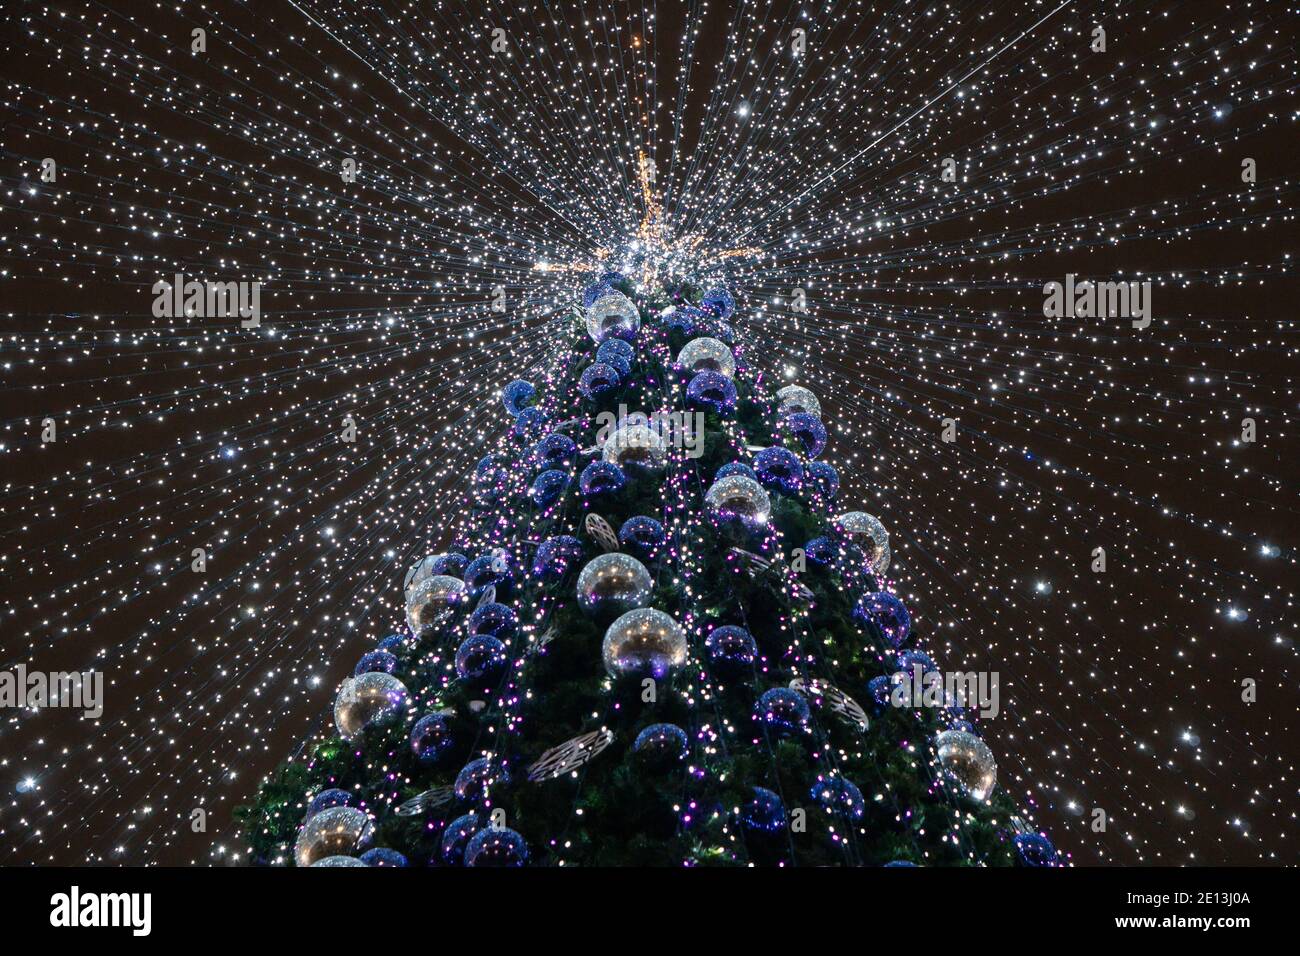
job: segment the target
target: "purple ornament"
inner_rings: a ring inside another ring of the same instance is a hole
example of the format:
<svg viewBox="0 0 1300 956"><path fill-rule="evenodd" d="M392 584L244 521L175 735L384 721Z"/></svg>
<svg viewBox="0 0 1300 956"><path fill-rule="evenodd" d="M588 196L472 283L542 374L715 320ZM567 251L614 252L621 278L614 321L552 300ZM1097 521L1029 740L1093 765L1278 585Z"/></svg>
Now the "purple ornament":
<svg viewBox="0 0 1300 956"><path fill-rule="evenodd" d="M530 406L521 410L512 429L512 433L516 438L535 441L541 437L545 429L548 415L539 408Z"/></svg>
<svg viewBox="0 0 1300 956"><path fill-rule="evenodd" d="M462 575L469 562L467 557L462 553L451 552L437 557L430 565L430 575L444 575L456 577Z"/></svg>
<svg viewBox="0 0 1300 956"><path fill-rule="evenodd" d="M445 715L435 713L422 716L412 728L409 739L412 751L419 763L427 765L436 764L449 754L454 744L451 728Z"/></svg>
<svg viewBox="0 0 1300 956"><path fill-rule="evenodd" d="M471 839L484 828L475 813L468 813L451 821L444 832L439 849L439 857L441 862L447 865L458 866L463 863L466 849Z"/></svg>

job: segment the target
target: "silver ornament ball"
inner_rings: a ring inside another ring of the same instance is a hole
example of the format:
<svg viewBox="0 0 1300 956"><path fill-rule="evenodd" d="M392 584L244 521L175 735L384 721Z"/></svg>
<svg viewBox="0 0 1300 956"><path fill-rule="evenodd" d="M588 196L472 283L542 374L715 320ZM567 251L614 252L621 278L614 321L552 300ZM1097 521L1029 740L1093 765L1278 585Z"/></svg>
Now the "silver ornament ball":
<svg viewBox="0 0 1300 956"><path fill-rule="evenodd" d="M310 866L335 856L353 856L367 849L374 835L374 825L366 813L356 808L347 806L338 806L325 809L308 820L300 832L295 843L294 856L296 864L301 867Z"/></svg>
<svg viewBox="0 0 1300 956"><path fill-rule="evenodd" d="M685 632L672 617L661 610L650 608L641 608L622 615L608 627L602 646L602 656L607 672L613 677L646 677L662 679L681 669L687 661L687 642Z"/></svg>
<svg viewBox="0 0 1300 956"><path fill-rule="evenodd" d="M954 729L942 732L934 739L939 767L944 776L955 784L963 794L978 802L984 801L995 788L997 777L996 761L990 748L978 737L967 731Z"/></svg>
<svg viewBox="0 0 1300 956"><path fill-rule="evenodd" d="M370 672L344 680L337 694L334 707L335 723L340 735L345 738L352 738L367 726L385 722L394 718L407 707L409 696L408 690L402 681L393 675L383 672Z"/></svg>
<svg viewBox="0 0 1300 956"><path fill-rule="evenodd" d="M630 337L638 331L640 324L640 315L635 305L624 294L617 292L611 292L595 300L586 311L585 321L587 330L592 339L598 343L613 337L624 338Z"/></svg>
<svg viewBox="0 0 1300 956"><path fill-rule="evenodd" d="M891 558L889 543L889 535L882 523L872 515L859 511L845 512L835 519L835 525L847 538L870 553L873 570L878 574L884 574L888 569Z"/></svg>
<svg viewBox="0 0 1300 956"><path fill-rule="evenodd" d="M649 602L654 581L645 566L634 557L620 552L613 552L600 555L587 564L580 573L577 584L577 597L584 611L593 616L613 617L644 606Z"/></svg>
<svg viewBox="0 0 1300 956"><path fill-rule="evenodd" d="M467 599L466 585L462 580L446 575L433 575L414 586L407 592L406 609L407 622L413 635L419 637L435 629L441 622L447 612L462 605Z"/></svg>
<svg viewBox="0 0 1300 956"><path fill-rule="evenodd" d="M779 412L782 417L794 413L807 413L820 418L821 414L821 409L819 401L811 391L801 386L795 385L790 385L782 388L776 394Z"/></svg>
<svg viewBox="0 0 1300 956"><path fill-rule="evenodd" d="M762 486L752 479L740 474L727 476L713 483L705 495L705 505L712 516L723 522L736 522L747 528L755 529L767 524L771 509L770 498Z"/></svg>
<svg viewBox="0 0 1300 956"><path fill-rule="evenodd" d="M643 424L623 424L607 438L602 448L603 460L625 469L629 466L653 469L662 468L666 457L665 443L661 435L655 430Z"/></svg>
<svg viewBox="0 0 1300 956"><path fill-rule="evenodd" d="M731 349L721 341L710 337L699 337L686 344L678 354L676 364L691 372L708 371L715 371L729 378L735 377L735 360Z"/></svg>

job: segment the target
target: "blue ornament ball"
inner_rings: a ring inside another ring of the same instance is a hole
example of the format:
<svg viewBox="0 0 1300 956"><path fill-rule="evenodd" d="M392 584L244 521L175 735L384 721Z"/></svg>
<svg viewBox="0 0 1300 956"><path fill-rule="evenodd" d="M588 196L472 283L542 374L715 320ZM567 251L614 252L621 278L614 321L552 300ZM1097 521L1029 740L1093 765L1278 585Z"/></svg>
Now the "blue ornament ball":
<svg viewBox="0 0 1300 956"><path fill-rule="evenodd" d="M508 827L489 827L479 831L472 837L467 845L464 856L465 864L472 867L523 867L528 861L528 852L526 842L520 834Z"/></svg>
<svg viewBox="0 0 1300 956"><path fill-rule="evenodd" d="M569 481L569 473L558 469L552 469L543 472L535 478L530 488L529 495L536 506L540 508L549 508L559 501L568 485Z"/></svg>
<svg viewBox="0 0 1300 956"><path fill-rule="evenodd" d="M634 516L623 523L618 533L618 538L625 551L644 558L654 558L666 543L666 533L661 523L647 516Z"/></svg>
<svg viewBox="0 0 1300 956"><path fill-rule="evenodd" d="M1023 866L1037 868L1047 868L1059 866L1060 862L1058 851L1048 839L1040 834L1018 834L1013 840L1018 862Z"/></svg>
<svg viewBox="0 0 1300 956"><path fill-rule="evenodd" d="M657 723L646 727L638 735L634 742L632 750L643 763L653 768L663 768L685 760L689 750L688 737L684 730L673 723Z"/></svg>
<svg viewBox="0 0 1300 956"><path fill-rule="evenodd" d="M705 648L711 671L725 677L731 677L751 674L758 652L756 642L750 633L744 628L733 625L726 625L715 629L706 637Z"/></svg>
<svg viewBox="0 0 1300 956"><path fill-rule="evenodd" d="M308 805L304 820L308 820L325 809L341 806L349 805L352 798L350 793L344 790L336 788L330 788L322 791L315 796Z"/></svg>
<svg viewBox="0 0 1300 956"><path fill-rule="evenodd" d="M802 485L804 474L803 466L796 455L787 449L774 445L759 452L754 461L754 469L758 477L758 481L765 487L789 495L797 493Z"/></svg>
<svg viewBox="0 0 1300 956"><path fill-rule="evenodd" d="M757 475L751 467L741 462L732 462L719 468L713 479L717 481L732 475L740 475L755 481L758 481Z"/></svg>
<svg viewBox="0 0 1300 956"><path fill-rule="evenodd" d="M439 850L440 861L447 865L458 866L463 864L467 847L472 838L484 828L475 813L467 813L451 821L443 834Z"/></svg>
<svg viewBox="0 0 1300 956"><path fill-rule="evenodd" d="M891 646L898 648L905 642L910 632L910 615L902 601L887 592L879 591L864 595L857 603L852 612L855 620L865 625L875 625Z"/></svg>
<svg viewBox="0 0 1300 956"><path fill-rule="evenodd" d="M376 867L406 867L408 863L407 858L398 851L388 848L373 848L360 855L359 859L366 865Z"/></svg>
<svg viewBox="0 0 1300 956"><path fill-rule="evenodd" d="M454 781L453 790L459 799L466 802L475 802L483 800L490 787L496 785L503 785L509 782L509 776L503 768L499 767L489 758L483 757L469 762L460 771Z"/></svg>
<svg viewBox="0 0 1300 956"><path fill-rule="evenodd" d="M886 867L915 867L918 865L912 861L904 860L893 860L883 865Z"/></svg>
<svg viewBox="0 0 1300 956"><path fill-rule="evenodd" d="M596 362L617 366L620 361L629 368L635 357L635 350L629 343L621 339L606 339L598 348L596 352Z"/></svg>
<svg viewBox="0 0 1300 956"><path fill-rule="evenodd" d="M386 650L390 651L401 646L406 639L404 635L400 634L390 634L377 643L376 650Z"/></svg>
<svg viewBox="0 0 1300 956"><path fill-rule="evenodd" d="M518 615L512 607L500 603L492 602L476 608L470 617L468 627L470 635L488 635L498 638L504 638L512 636L518 628Z"/></svg>
<svg viewBox="0 0 1300 956"><path fill-rule="evenodd" d="M692 335L706 320L705 314L700 310L690 306L677 306L664 320L665 327L670 331L677 331L686 336Z"/></svg>
<svg viewBox="0 0 1300 956"><path fill-rule="evenodd" d="M701 299L700 307L723 321L730 319L734 312L735 304L732 294L726 289L722 287L716 287L705 292Z"/></svg>
<svg viewBox="0 0 1300 956"><path fill-rule="evenodd" d="M596 461L587 465L580 475L579 484L582 494L586 496L596 496L617 493L626 485L626 478L621 468L611 462Z"/></svg>
<svg viewBox="0 0 1300 956"><path fill-rule="evenodd" d="M933 661L924 651L914 649L902 652L897 655L895 666L897 670L911 676L915 667L919 664L923 676L937 669Z"/></svg>
<svg viewBox="0 0 1300 956"><path fill-rule="evenodd" d="M597 281L586 286L583 291L582 300L584 309L590 308L595 301L611 292L611 286L606 281Z"/></svg>
<svg viewBox="0 0 1300 956"><path fill-rule="evenodd" d="M455 666L459 677L469 680L493 682L503 674L508 662L508 655L505 645L499 640L489 634L479 634L468 638L461 643L455 655Z"/></svg>
<svg viewBox="0 0 1300 956"><path fill-rule="evenodd" d="M759 697L754 706L754 718L766 726L768 730L782 736L795 734L806 729L810 714L809 704L803 696L795 691L787 688L773 688L766 691Z"/></svg>
<svg viewBox="0 0 1300 956"><path fill-rule="evenodd" d="M699 372L692 377L687 387L687 402L694 407L709 409L723 416L729 415L735 411L738 393L732 380L719 372L707 370Z"/></svg>
<svg viewBox="0 0 1300 956"><path fill-rule="evenodd" d="M463 574L469 562L468 558L463 554L455 552L450 552L439 556L430 564L430 575L444 575L457 577Z"/></svg>
<svg viewBox="0 0 1300 956"><path fill-rule="evenodd" d="M825 427L816 416L806 413L794 413L787 416L784 422L784 427L799 447L806 458L813 459L818 457L825 449L828 437Z"/></svg>
<svg viewBox="0 0 1300 956"><path fill-rule="evenodd" d="M510 479L510 472L499 455L490 455L484 457L477 465L471 485L475 497L483 503L498 496Z"/></svg>
<svg viewBox="0 0 1300 956"><path fill-rule="evenodd" d="M833 540L825 536L821 536L811 540L805 544L804 551L806 559L817 567L828 567L834 564L840 552L838 547Z"/></svg>
<svg viewBox="0 0 1300 956"><path fill-rule="evenodd" d="M507 411L513 416L517 416L526 406L532 405L537 395L535 387L529 382L517 379L507 384L503 390L502 397L503 403Z"/></svg>
<svg viewBox="0 0 1300 956"><path fill-rule="evenodd" d="M597 399L616 390L620 384L620 376L618 371L613 365L597 362L587 367L580 377L578 385L579 390L584 397L590 399Z"/></svg>
<svg viewBox="0 0 1300 956"><path fill-rule="evenodd" d="M729 323L722 321L713 321L709 326L708 330L711 336L728 345L733 345L735 341L735 334L734 329Z"/></svg>
<svg viewBox="0 0 1300 956"><path fill-rule="evenodd" d="M770 789L754 786L750 800L741 806L739 817L741 823L748 830L771 834L780 832L786 825L786 812L779 795Z"/></svg>
<svg viewBox="0 0 1300 956"><path fill-rule="evenodd" d="M833 499L837 496L839 488L839 480L837 470L829 463L818 461L812 461L805 468L806 485L826 499Z"/></svg>
<svg viewBox="0 0 1300 956"><path fill-rule="evenodd" d="M883 675L872 678L867 684L868 694L873 703L877 713L882 713L890 704L890 698L892 685L890 676Z"/></svg>
<svg viewBox="0 0 1300 956"><path fill-rule="evenodd" d="M539 546L534 558L532 570L534 575L548 581L560 580L581 561L584 554L584 547L578 538L567 535L549 537Z"/></svg>
<svg viewBox="0 0 1300 956"><path fill-rule="evenodd" d="M412 728L409 738L411 749L418 762L427 765L437 764L450 753L454 745L454 740L451 728L446 716L442 714L432 713L419 718Z"/></svg>
<svg viewBox="0 0 1300 956"><path fill-rule="evenodd" d="M508 552L498 550L480 555L466 566L463 579L468 589L476 596L489 586L496 588L499 594L513 581L513 572Z"/></svg>
<svg viewBox="0 0 1300 956"><path fill-rule="evenodd" d="M861 819L865 812L865 801L859 788L850 781L838 776L819 776L810 791L810 798L829 813L851 820Z"/></svg>
<svg viewBox="0 0 1300 956"><path fill-rule="evenodd" d="M539 468L568 470L578 458L579 450L575 441L566 435L553 433L544 438L533 447L532 454L533 463Z"/></svg>
<svg viewBox="0 0 1300 956"><path fill-rule="evenodd" d="M359 660L354 670L354 676L359 676L366 673L379 672L391 674L395 673L399 665L397 657L387 650L377 649L364 653Z"/></svg>
<svg viewBox="0 0 1300 956"><path fill-rule="evenodd" d="M530 406L521 410L515 421L512 432L515 438L526 440L535 441L541 438L545 431L548 417L540 408Z"/></svg>

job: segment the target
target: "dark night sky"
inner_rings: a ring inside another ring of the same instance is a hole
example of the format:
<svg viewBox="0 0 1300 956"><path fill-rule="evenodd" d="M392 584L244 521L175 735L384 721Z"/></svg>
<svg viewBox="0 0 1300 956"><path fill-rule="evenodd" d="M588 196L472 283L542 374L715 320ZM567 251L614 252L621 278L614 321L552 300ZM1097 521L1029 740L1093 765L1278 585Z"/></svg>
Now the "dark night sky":
<svg viewBox="0 0 1300 956"><path fill-rule="evenodd" d="M1005 784L1077 863L1293 863L1296 786L1295 101L1294 10L1287 5L1073 3L941 102L886 137L880 135L1051 9L1043 4L795 5L662 4L650 33L643 4L556 5L562 28L532 8L435 6L422 14L370 4L216 2L171 6L15 3L4 33L0 232L3 604L0 662L44 669L102 667L109 685L105 717L93 728L68 711L0 717L0 836L7 863L208 863L235 844L229 813L284 756L327 724L334 686L397 619L401 573L411 559L448 542L464 475L504 423L493 391L539 359L541 335L580 281L536 277L533 261L585 258L636 223L635 149L651 148L665 172L669 216L723 248L742 239L765 253L732 273L745 334L821 396L846 499L873 503L894 536L899 587L945 660L1002 674L1005 714L985 727ZM262 279L266 334L152 318L150 286L175 272ZM1042 284L1070 273L1156 277L1153 327L1042 317ZM554 59L523 55L506 66L471 51L497 21L514 37L543 38ZM787 76L766 52L807 22L812 63ZM795 323L771 304L797 283L812 289L813 314ZM942 156L964 157L962 195L933 188ZM346 411L363 423L363 441L342 454L330 439ZM376 178L345 190L333 163L353 153ZM483 308L498 281L522 304L503 318ZM196 805L212 811L209 833L193 835L182 822ZM1246 414L1259 421L1258 443L1232 448ZM196 545L216 555L199 583L188 567ZM1088 30L1107 24L1109 53L1088 54ZM682 27L699 26L682 86ZM1111 815L1108 833L1091 833L1083 807ZM938 441L943 416L962 425L955 446ZM1110 572L1090 574L1089 552L1107 547ZM41 446L40 419L59 421L60 441ZM190 55L192 27L208 29L207 54ZM37 180L44 156L59 161L57 184ZM1241 703L1241 679L1258 680L1258 703ZM1245 156L1259 164L1253 188L1239 180ZM652 79L654 117L634 116ZM412 39L436 55L412 67Z"/></svg>

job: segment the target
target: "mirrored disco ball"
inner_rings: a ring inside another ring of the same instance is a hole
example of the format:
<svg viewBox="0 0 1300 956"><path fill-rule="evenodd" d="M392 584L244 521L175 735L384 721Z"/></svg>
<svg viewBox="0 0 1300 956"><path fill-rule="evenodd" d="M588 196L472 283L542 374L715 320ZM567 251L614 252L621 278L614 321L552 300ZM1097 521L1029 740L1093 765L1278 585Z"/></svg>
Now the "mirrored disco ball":
<svg viewBox="0 0 1300 956"><path fill-rule="evenodd" d="M644 606L649 602L654 581L644 565L634 557L620 552L612 552L598 556L585 566L579 576L576 591L578 600L585 613L595 616L613 617Z"/></svg>
<svg viewBox="0 0 1300 956"><path fill-rule="evenodd" d="M714 338L708 337L700 337L690 341L682 348L677 357L676 364L691 372L714 371L732 379L735 372L735 361L732 351L728 346Z"/></svg>
<svg viewBox="0 0 1300 956"><path fill-rule="evenodd" d="M411 590L407 597L406 612L407 623L413 634L419 637L434 629L444 618L444 613L462 606L467 599L467 590L464 582L448 575L434 575Z"/></svg>
<svg viewBox="0 0 1300 956"><path fill-rule="evenodd" d="M336 697L334 712L336 727L343 738L351 738L367 726L393 719L407 707L409 694L403 682L391 674L380 672L371 672L344 680Z"/></svg>
<svg viewBox="0 0 1300 956"><path fill-rule="evenodd" d="M308 820L300 832L295 843L294 858L297 865L301 867L309 866L333 856L351 857L367 849L373 837L374 825L366 813L356 808L345 806L336 806L321 811Z"/></svg>
<svg viewBox="0 0 1300 956"><path fill-rule="evenodd" d="M990 794L996 785L997 775L996 761L991 750L980 738L969 732L961 730L948 730L939 734L934 741L939 769L946 778L955 783L961 792L976 801L983 802Z"/></svg>
<svg viewBox="0 0 1300 956"><path fill-rule="evenodd" d="M666 449L662 436L655 430L643 424L626 424L614 431L605 442L602 449L603 460L625 469L632 467L655 469L662 467L665 461Z"/></svg>
<svg viewBox="0 0 1300 956"><path fill-rule="evenodd" d="M819 401L811 391L801 386L795 385L790 385L782 388L776 393L779 413L783 416L794 413L805 413L821 417L821 407Z"/></svg>
<svg viewBox="0 0 1300 956"><path fill-rule="evenodd" d="M714 482L705 495L705 504L710 514L717 520L725 524L737 524L748 530L753 530L766 525L770 516L771 507L769 495L756 481L742 475L735 474Z"/></svg>
<svg viewBox="0 0 1300 956"><path fill-rule="evenodd" d="M593 340L599 343L611 338L629 340L634 337L640 326L640 316L635 304L620 292L611 292L597 299L586 311L586 329Z"/></svg>
<svg viewBox="0 0 1300 956"><path fill-rule="evenodd" d="M669 676L685 665L687 658L687 642L685 632L671 616L657 609L641 608L622 615L608 627L602 646L602 656L607 672L614 677L632 676L659 679Z"/></svg>

